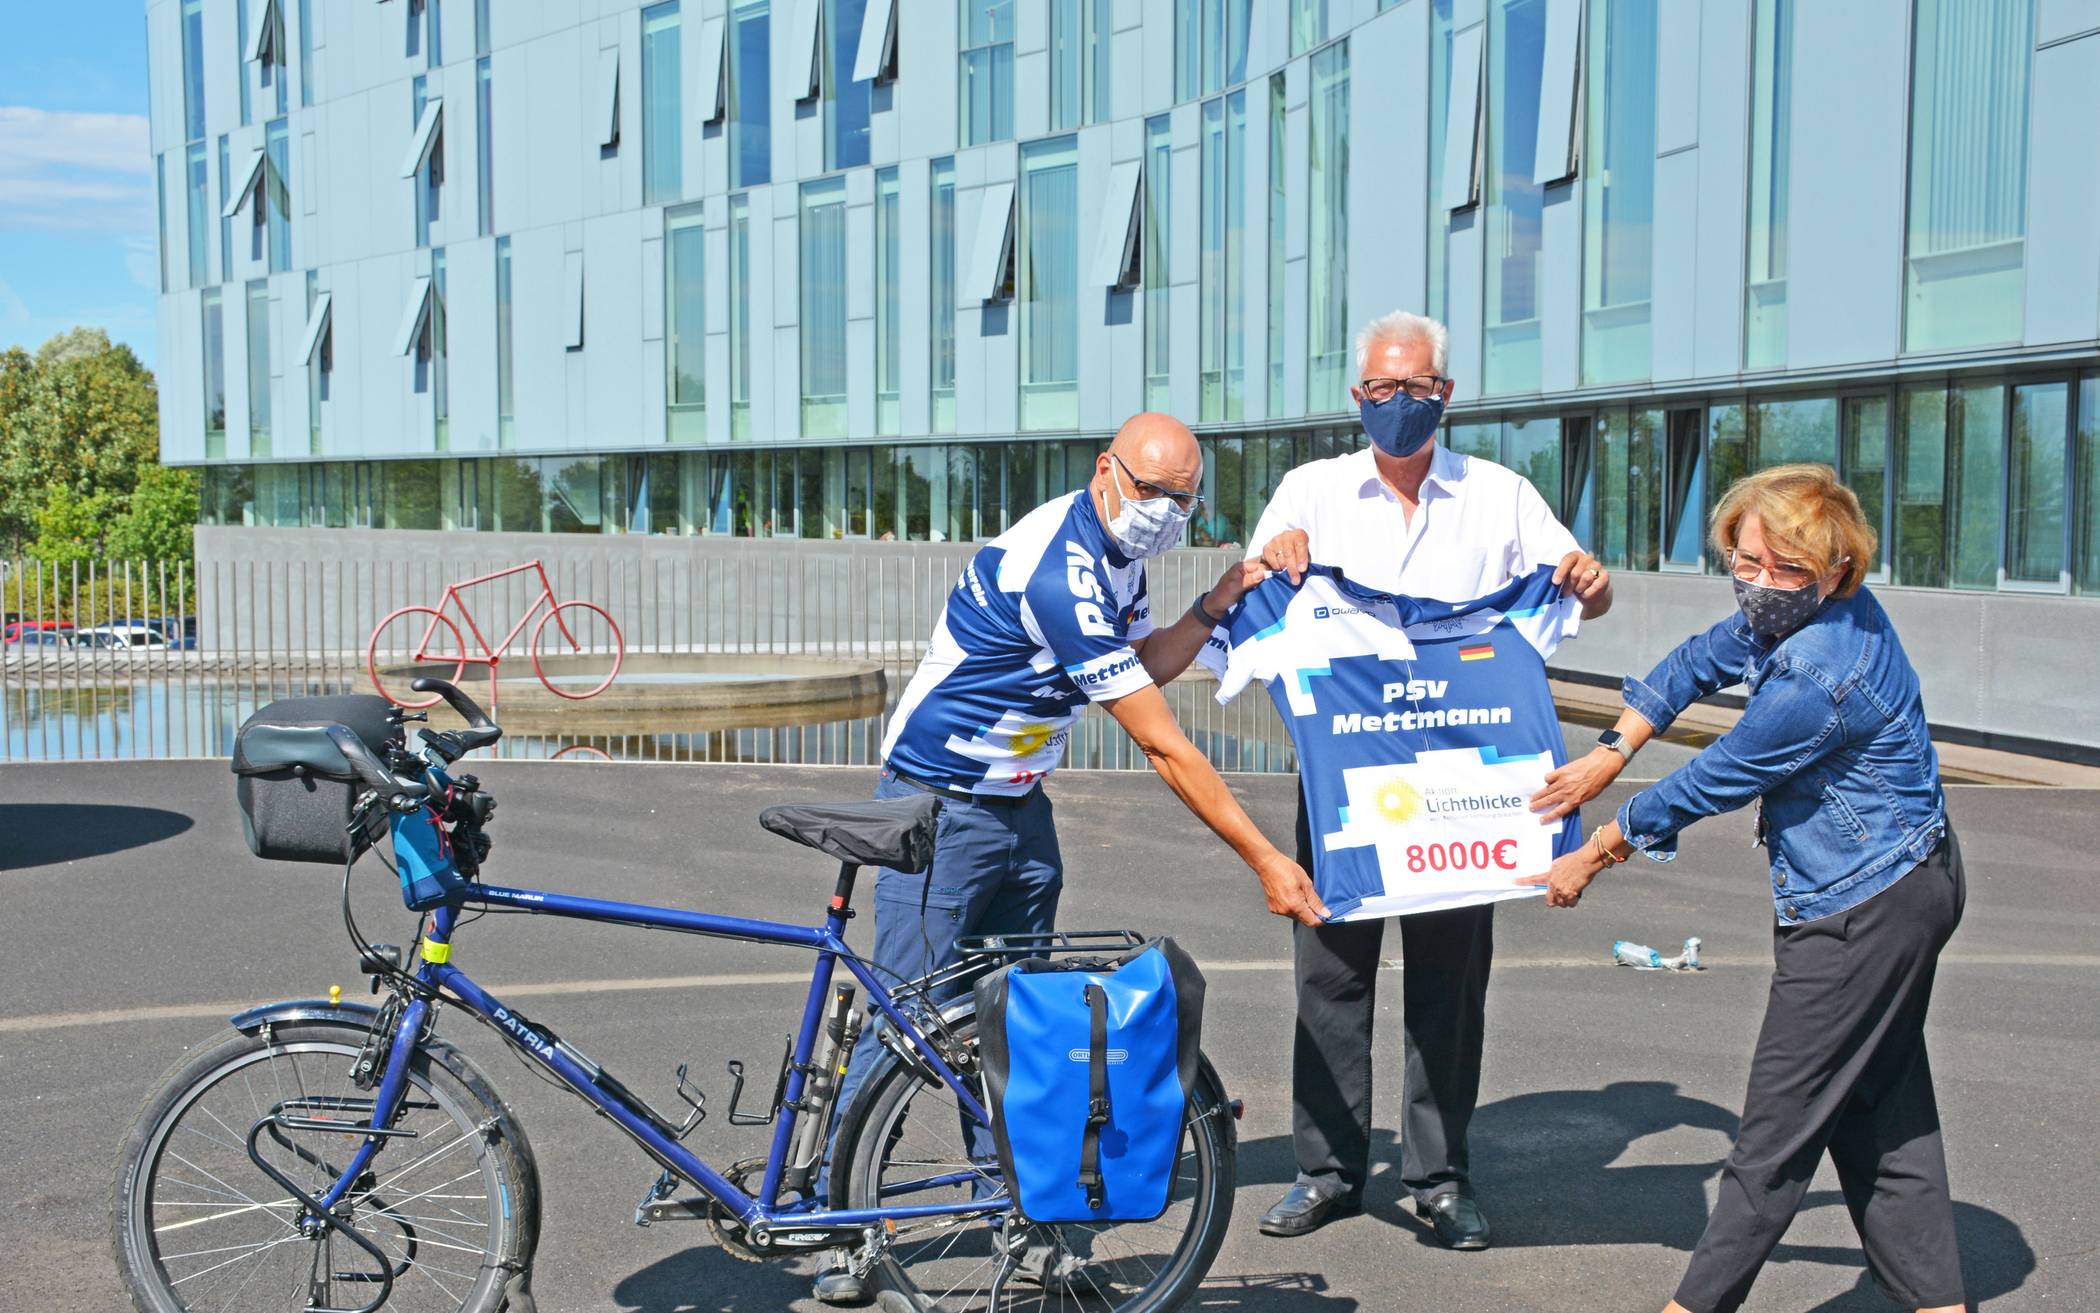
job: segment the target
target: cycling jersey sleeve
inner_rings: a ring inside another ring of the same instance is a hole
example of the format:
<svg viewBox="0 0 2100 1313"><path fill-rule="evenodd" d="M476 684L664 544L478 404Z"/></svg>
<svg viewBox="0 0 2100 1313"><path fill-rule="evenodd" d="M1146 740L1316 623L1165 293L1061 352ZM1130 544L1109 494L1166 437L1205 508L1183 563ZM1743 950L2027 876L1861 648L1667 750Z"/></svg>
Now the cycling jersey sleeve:
<svg viewBox="0 0 2100 1313"><path fill-rule="evenodd" d="M1151 686L1153 682L1131 645L1133 618L1144 605L1142 587L1133 606L1119 609L1103 589L1094 568L1069 555L1055 564L1047 562L1032 575L1022 597L1022 614L1029 631L1079 689L1092 701L1112 700ZM1144 618L1144 632L1150 633L1149 613Z"/></svg>

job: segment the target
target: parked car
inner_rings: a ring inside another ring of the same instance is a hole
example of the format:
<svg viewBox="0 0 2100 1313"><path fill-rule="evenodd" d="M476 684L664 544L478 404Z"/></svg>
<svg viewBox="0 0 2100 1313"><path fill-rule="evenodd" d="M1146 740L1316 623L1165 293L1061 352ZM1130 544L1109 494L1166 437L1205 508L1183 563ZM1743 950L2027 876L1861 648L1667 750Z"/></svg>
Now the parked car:
<svg viewBox="0 0 2100 1313"><path fill-rule="evenodd" d="M134 622L119 622L78 631L73 640L76 647L113 650L165 650L172 647L165 635L152 625Z"/></svg>
<svg viewBox="0 0 2100 1313"><path fill-rule="evenodd" d="M193 614L187 616L130 617L116 623L128 625L143 625L149 627L161 635L167 648L174 650L196 650L197 620Z"/></svg>
<svg viewBox="0 0 2100 1313"><path fill-rule="evenodd" d="M32 649L60 649L70 646L70 635L54 630L29 630L16 639L10 639L9 644L17 651L26 652Z"/></svg>
<svg viewBox="0 0 2100 1313"><path fill-rule="evenodd" d="M63 634L74 629L71 623L58 621L13 620L5 625L4 631L0 631L0 636L4 636L5 644L12 645L23 642L29 636L46 632Z"/></svg>

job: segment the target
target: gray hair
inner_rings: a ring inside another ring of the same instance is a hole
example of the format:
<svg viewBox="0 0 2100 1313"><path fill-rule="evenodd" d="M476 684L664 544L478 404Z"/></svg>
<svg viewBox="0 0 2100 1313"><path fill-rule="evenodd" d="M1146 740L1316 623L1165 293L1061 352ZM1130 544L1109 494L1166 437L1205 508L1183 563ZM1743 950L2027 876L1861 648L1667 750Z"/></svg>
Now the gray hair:
<svg viewBox="0 0 2100 1313"><path fill-rule="evenodd" d="M1419 341L1426 342L1432 349L1432 370L1441 377L1445 372L1447 363L1448 331L1442 323L1428 317L1401 310L1396 310L1370 321L1357 334L1355 345L1358 375L1361 376L1373 348L1384 343Z"/></svg>

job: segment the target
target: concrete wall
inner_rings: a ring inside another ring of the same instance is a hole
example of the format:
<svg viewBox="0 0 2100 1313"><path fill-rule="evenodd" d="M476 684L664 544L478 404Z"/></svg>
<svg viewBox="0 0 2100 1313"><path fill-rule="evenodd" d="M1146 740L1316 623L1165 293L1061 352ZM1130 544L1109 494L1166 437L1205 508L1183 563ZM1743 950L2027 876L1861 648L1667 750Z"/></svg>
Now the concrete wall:
<svg viewBox="0 0 2100 1313"><path fill-rule="evenodd" d="M239 528L204 527L197 534L202 638L205 648L363 648L374 622L398 605L437 604L447 583L535 559L545 561L559 598L580 597L609 607L631 647L868 651L871 644L911 649L923 642L973 544ZM1977 739L2067 745L2100 756L2100 694L2092 679L2093 654L2100 649L2100 609L2073 598L1878 588L1922 681L1933 726ZM1728 614L1734 602L1725 578L1619 572L1614 610L1557 653L1553 667L1574 676L1611 680L1647 670L1681 640ZM1174 617L1199 588L1208 588L1235 552L1183 549L1153 566L1154 614ZM467 594L476 617L504 629L532 598L520 579ZM523 660L529 629L512 649Z"/></svg>

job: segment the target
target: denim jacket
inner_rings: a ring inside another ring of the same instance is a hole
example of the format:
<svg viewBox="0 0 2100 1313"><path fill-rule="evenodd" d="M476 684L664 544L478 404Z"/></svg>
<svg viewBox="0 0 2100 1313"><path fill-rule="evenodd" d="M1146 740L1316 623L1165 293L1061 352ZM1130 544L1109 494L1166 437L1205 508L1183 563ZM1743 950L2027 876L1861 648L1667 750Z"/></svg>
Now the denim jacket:
<svg viewBox="0 0 2100 1313"><path fill-rule="evenodd" d="M1757 839L1768 846L1778 921L1789 926L1842 912L1880 893L1927 856L1946 829L1945 804L1916 676L1882 607L1864 587L1849 598L1830 597L1805 626L1775 643L1752 634L1738 613L1676 647L1645 679L1626 678L1621 689L1625 704L1661 732L1694 700L1741 682L1748 687L1747 704L1736 726L1687 764L1628 800L1616 817L1631 846L1662 862L1675 856L1677 833L1696 820L1762 800Z"/></svg>

